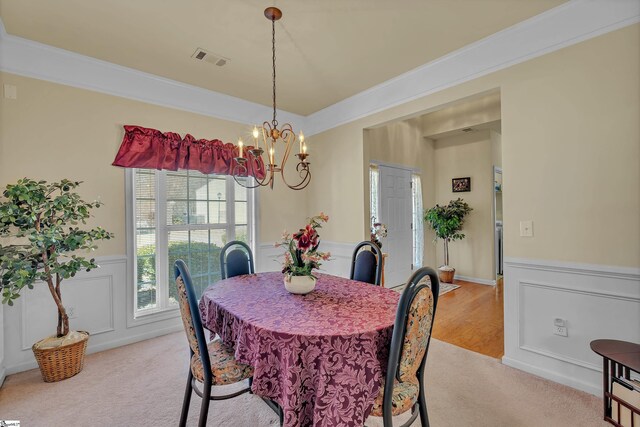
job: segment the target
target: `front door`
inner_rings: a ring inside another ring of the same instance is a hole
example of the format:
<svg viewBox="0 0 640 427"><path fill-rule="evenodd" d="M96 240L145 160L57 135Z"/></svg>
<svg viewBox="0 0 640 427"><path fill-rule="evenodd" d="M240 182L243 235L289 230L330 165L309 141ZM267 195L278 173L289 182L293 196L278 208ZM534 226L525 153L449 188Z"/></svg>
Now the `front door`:
<svg viewBox="0 0 640 427"><path fill-rule="evenodd" d="M388 254L385 264L385 287L391 287L406 283L412 272L413 246L411 222L412 218L411 170L380 165L379 170L380 208L380 222L386 224L388 229L388 236L383 242L383 252Z"/></svg>

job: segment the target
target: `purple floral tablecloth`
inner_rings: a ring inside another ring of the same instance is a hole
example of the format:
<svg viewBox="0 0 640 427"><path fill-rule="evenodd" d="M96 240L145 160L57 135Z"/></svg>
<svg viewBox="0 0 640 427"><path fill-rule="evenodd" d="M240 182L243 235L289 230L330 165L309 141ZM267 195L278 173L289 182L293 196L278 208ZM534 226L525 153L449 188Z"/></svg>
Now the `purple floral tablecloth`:
<svg viewBox="0 0 640 427"><path fill-rule="evenodd" d="M319 274L316 289L308 295L291 295L285 290L282 273L262 273L255 275L238 276L215 283L204 292L200 302L201 317L206 328L219 335L226 345L235 349L236 360L254 367L252 391L257 395L272 399L284 409L284 426L362 426L379 391L382 376L386 370L388 353L399 294L391 290L334 276Z"/></svg>

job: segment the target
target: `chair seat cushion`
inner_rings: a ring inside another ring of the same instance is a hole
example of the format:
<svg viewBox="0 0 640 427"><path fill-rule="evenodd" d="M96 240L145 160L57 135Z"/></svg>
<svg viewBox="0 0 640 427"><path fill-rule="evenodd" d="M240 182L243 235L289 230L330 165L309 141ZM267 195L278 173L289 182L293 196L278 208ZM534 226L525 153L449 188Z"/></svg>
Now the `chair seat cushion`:
<svg viewBox="0 0 640 427"><path fill-rule="evenodd" d="M226 385L236 383L253 376L253 370L251 366L243 364L237 362L235 358L232 350L224 346L220 340L214 340L207 345L211 363L212 385ZM203 382L204 378L203 364L199 356L194 353L190 364L193 375L198 381Z"/></svg>
<svg viewBox="0 0 640 427"><path fill-rule="evenodd" d="M417 402L419 391L419 384L412 382L398 382L397 379L394 383L392 402L392 415L398 415L407 411ZM374 403L371 415L381 417L383 414L383 403L385 383L385 379L383 377L380 391Z"/></svg>

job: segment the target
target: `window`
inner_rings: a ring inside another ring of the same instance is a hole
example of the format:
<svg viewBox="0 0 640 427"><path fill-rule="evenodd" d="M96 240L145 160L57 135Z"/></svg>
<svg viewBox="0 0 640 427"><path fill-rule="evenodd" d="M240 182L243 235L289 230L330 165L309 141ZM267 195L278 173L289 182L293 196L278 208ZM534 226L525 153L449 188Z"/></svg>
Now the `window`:
<svg viewBox="0 0 640 427"><path fill-rule="evenodd" d="M422 267L423 262L424 242L423 219L423 210L422 197L421 180L420 175L414 173L412 176L411 186L412 190L412 221L413 243L413 268L416 269Z"/></svg>
<svg viewBox="0 0 640 427"><path fill-rule="evenodd" d="M135 314L138 315L177 308L177 293L174 277L173 265L176 259L183 259L189 267L197 297L210 284L221 279L219 255L222 247L230 240L241 240L251 245L254 225L252 218L253 207L252 200L253 192L236 183L232 176L206 175L196 171L161 171L138 169L133 173L135 233Z"/></svg>
<svg viewBox="0 0 640 427"><path fill-rule="evenodd" d="M379 210L379 170L377 165L371 164L369 169L370 179L370 216L371 218L375 217L376 221L380 221ZM371 221L372 225L375 221Z"/></svg>

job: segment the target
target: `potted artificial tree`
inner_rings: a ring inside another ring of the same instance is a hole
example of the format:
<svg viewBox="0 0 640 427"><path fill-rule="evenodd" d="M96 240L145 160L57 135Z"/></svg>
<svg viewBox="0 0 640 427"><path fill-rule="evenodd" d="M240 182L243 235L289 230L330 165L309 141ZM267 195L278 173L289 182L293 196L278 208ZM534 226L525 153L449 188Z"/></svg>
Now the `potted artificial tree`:
<svg viewBox="0 0 640 427"><path fill-rule="evenodd" d="M441 282L452 283L455 275L455 269L449 265L449 254L448 250L449 242L462 239L466 236L461 232L464 222L464 218L472 209L469 205L460 198L450 201L448 205L442 206L438 205L426 211L424 218L435 232L434 244L439 239L443 239L444 243L444 264L439 267L439 277Z"/></svg>
<svg viewBox="0 0 640 427"><path fill-rule="evenodd" d="M32 289L37 281L43 282L48 288L57 307L58 315L57 333L34 344L32 348L45 382L59 381L74 375L82 370L88 337L87 331L69 331L69 319L62 301L61 282L76 275L81 270L89 271L98 267L93 258L88 259L80 255L81 251L94 250L96 241L113 238L112 234L99 227L86 230L80 229L77 224L85 224L91 209L101 207L101 202L84 202L74 190L81 183L66 180L50 183L25 178L12 185L7 185L0 203L0 283L2 294L2 302L12 306L24 287Z"/></svg>

